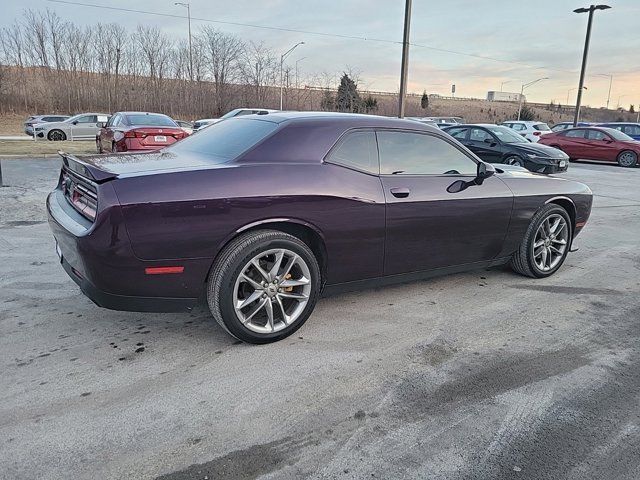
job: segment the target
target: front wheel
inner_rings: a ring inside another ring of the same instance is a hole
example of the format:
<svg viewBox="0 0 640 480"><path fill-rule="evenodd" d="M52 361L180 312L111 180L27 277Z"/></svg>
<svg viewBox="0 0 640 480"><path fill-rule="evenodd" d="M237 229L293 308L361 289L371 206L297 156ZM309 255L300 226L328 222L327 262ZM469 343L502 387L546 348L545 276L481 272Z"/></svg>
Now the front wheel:
<svg viewBox="0 0 640 480"><path fill-rule="evenodd" d="M511 266L513 270L523 275L535 278L545 278L555 273L561 266L565 260L570 247L572 235L570 218L566 210L557 204L547 204L533 218L528 228L524 238L519 248L513 255L511 261Z"/></svg>
<svg viewBox="0 0 640 480"><path fill-rule="evenodd" d="M66 135L63 131L56 129L51 131L50 131L47 137L49 141L62 141L66 140Z"/></svg>
<svg viewBox="0 0 640 480"><path fill-rule="evenodd" d="M520 157L513 155L515 156L510 156L505 159L504 162L505 164L517 166L524 167L524 162Z"/></svg>
<svg viewBox="0 0 640 480"><path fill-rule="evenodd" d="M207 301L212 314L219 324L233 336L246 342L260 344L278 341L290 335L303 325L314 309L320 290L320 271L317 260L309 247L297 237L275 230L261 230L243 234L236 238L223 250L214 264L208 280L207 291Z"/></svg>
<svg viewBox="0 0 640 480"><path fill-rule="evenodd" d="M638 158L636 153L628 150L622 152L618 155L617 160L618 164L623 167L633 167L637 165Z"/></svg>

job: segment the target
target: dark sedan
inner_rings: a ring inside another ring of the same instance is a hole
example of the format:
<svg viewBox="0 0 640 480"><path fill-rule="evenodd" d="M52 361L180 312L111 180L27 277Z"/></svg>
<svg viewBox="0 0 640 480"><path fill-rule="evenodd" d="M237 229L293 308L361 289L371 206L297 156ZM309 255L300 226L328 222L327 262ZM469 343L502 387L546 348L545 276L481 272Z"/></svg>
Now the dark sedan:
<svg viewBox="0 0 640 480"><path fill-rule="evenodd" d="M64 154L59 184L47 199L49 221L63 268L89 298L105 308L140 311L187 311L203 296L218 323L238 339L255 343L273 342L291 334L307 320L321 293L337 292L507 263L524 276L543 278L557 272L591 213L592 195L588 187L576 182L533 174L507 165L499 170L479 159L451 137L435 128L412 121L362 115L322 113L286 112L223 121L159 152L79 157Z"/></svg>
<svg viewBox="0 0 640 480"><path fill-rule="evenodd" d="M514 165L524 167L533 172L550 174L564 172L568 169L569 157L562 151L551 147L530 142L507 127L488 124L470 124L445 128L444 130L462 143L484 161L490 163Z"/></svg>

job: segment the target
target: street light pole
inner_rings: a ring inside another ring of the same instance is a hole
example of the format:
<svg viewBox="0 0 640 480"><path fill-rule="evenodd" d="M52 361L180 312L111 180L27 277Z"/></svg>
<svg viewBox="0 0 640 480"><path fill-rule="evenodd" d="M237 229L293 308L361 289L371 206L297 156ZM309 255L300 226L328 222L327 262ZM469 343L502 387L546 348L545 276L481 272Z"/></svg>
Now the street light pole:
<svg viewBox="0 0 640 480"><path fill-rule="evenodd" d="M191 81L193 81L193 67L192 44L191 24L190 7L190 3L175 2L175 6L182 6L187 8L188 16L188 28L189 50L189 63L190 67L189 76Z"/></svg>
<svg viewBox="0 0 640 480"><path fill-rule="evenodd" d="M400 87L399 94L398 117L403 119L405 110L405 102L408 67L409 44L410 34L410 24L411 16L412 0L406 0L405 7L402 55L401 66Z"/></svg>
<svg viewBox="0 0 640 480"><path fill-rule="evenodd" d="M543 77L522 85L520 94L518 112L517 120L520 120L522 104L523 95L524 89L538 82L550 78L548 77Z"/></svg>
<svg viewBox="0 0 640 480"><path fill-rule="evenodd" d="M610 79L608 93L607 101L606 106L607 110L609 109L610 101L612 86L613 75L607 74L599 74L597 75L607 77Z"/></svg>
<svg viewBox="0 0 640 480"><path fill-rule="evenodd" d="M602 5L592 5L588 8L579 8L574 10L574 13L589 13L587 28L583 53L582 63L577 96L574 117L573 126L576 127L578 122L580 110L585 73L589 47L591 32L594 10L603 10L611 8L610 6L601 4Z"/></svg>
<svg viewBox="0 0 640 480"><path fill-rule="evenodd" d="M305 42L299 42L292 47L283 54L281 55L280 64L280 110L283 110L283 67L284 59L296 48L301 45L305 44Z"/></svg>
<svg viewBox="0 0 640 480"><path fill-rule="evenodd" d="M500 92L504 91L503 90L503 85L507 83L509 83L512 81L510 80L502 82L501 83Z"/></svg>

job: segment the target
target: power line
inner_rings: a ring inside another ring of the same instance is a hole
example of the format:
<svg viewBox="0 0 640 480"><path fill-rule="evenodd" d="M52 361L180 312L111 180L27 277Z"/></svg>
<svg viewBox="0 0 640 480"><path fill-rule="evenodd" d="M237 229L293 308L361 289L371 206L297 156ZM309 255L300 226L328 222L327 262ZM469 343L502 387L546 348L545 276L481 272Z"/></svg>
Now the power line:
<svg viewBox="0 0 640 480"><path fill-rule="evenodd" d="M198 17L191 17L192 20L225 25L255 28L268 30L338 38L401 45L401 41L362 36L331 33L288 28L238 22L224 21ZM521 66L529 68L546 70L572 74L577 73L577 70L568 70L552 67L527 64L527 63L470 53L436 47L428 45L415 43L410 43L411 46L451 54L484 60ZM51 3L63 4L88 7L109 10L152 15L161 17L185 19L188 17L180 15L119 7L115 7L88 3L65 0L45 0Z"/></svg>

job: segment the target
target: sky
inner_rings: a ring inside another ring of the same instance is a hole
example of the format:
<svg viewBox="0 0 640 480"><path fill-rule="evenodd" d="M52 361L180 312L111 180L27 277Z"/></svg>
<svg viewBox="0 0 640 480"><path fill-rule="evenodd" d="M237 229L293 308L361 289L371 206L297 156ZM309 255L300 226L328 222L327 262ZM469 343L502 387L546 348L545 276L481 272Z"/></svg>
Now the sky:
<svg viewBox="0 0 640 480"><path fill-rule="evenodd" d="M529 101L563 103L575 101L588 15L572 13L574 9L589 5L581 0L413 0L409 61L408 92L449 95L452 83L456 85L456 96L485 98L488 90L519 92L522 84L544 77L549 77L524 90ZM398 91L405 0L190 0L193 30L209 24L247 40L263 43L282 53L298 42L305 41L286 60L290 66L298 62L300 75L308 84L314 76L326 72L333 76L345 71L356 72L363 90ZM606 106L610 79L613 74L610 107L640 105L640 0L608 0L611 9L595 13L582 105ZM116 22L131 30L139 24L155 25L176 39L187 37L187 20L39 0L30 0L27 6L34 10L54 10L64 19L80 24ZM68 0L74 2L187 16L186 8L174 5L174 0ZM10 24L21 17L25 3L17 0L5 0L0 27ZM309 33L285 31L208 22L203 20L241 23L305 31ZM339 35L358 38L332 37L316 33Z"/></svg>

